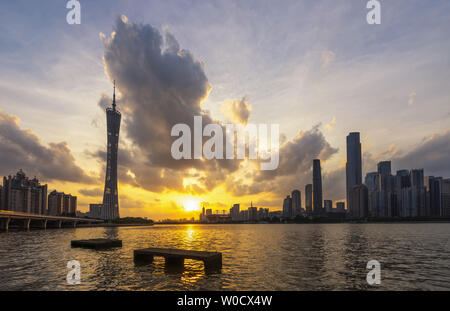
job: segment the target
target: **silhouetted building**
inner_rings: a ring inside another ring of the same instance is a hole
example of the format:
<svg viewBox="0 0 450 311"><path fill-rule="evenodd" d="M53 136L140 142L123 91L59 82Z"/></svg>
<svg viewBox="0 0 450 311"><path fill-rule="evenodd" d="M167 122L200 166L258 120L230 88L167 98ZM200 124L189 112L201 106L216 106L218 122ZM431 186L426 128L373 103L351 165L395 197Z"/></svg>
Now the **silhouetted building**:
<svg viewBox="0 0 450 311"><path fill-rule="evenodd" d="M450 216L450 179L443 179L441 182L441 198L442 204L441 202L442 210L442 216Z"/></svg>
<svg viewBox="0 0 450 311"><path fill-rule="evenodd" d="M118 148L120 127L121 117L121 113L116 109L115 94L115 84L114 87L112 108L106 108L107 124L107 160L104 195L103 199L102 218L108 220L119 218L119 208L117 180L117 166Z"/></svg>
<svg viewBox="0 0 450 311"><path fill-rule="evenodd" d="M89 216L92 218L101 218L101 214L102 204L90 204L89 209Z"/></svg>
<svg viewBox="0 0 450 311"><path fill-rule="evenodd" d="M368 188L364 185L356 185L352 187L352 188L349 194L349 201L351 208L349 212L351 217L356 218L365 218L369 216L368 209Z"/></svg>
<svg viewBox="0 0 450 311"><path fill-rule="evenodd" d="M441 189L442 183L442 177L426 176L425 179L426 201L426 210L428 216L443 216L442 202L442 193Z"/></svg>
<svg viewBox="0 0 450 311"><path fill-rule="evenodd" d="M57 216L61 216L63 212L64 197L64 193L55 191L54 189L48 196L48 215Z"/></svg>
<svg viewBox="0 0 450 311"><path fill-rule="evenodd" d="M2 198L1 203L2 204L1 209L4 210L28 213L37 214L47 214L47 185L41 185L35 176L33 179L29 179L21 169L19 172L14 176L4 177L3 182Z"/></svg>
<svg viewBox="0 0 450 311"><path fill-rule="evenodd" d="M318 159L314 159L313 162L313 211L314 215L322 215L323 213L323 205L322 188L322 184L321 169L320 160Z"/></svg>
<svg viewBox="0 0 450 311"><path fill-rule="evenodd" d="M336 205L336 212L341 213L345 213L345 203L343 202L337 202Z"/></svg>
<svg viewBox="0 0 450 311"><path fill-rule="evenodd" d="M349 201L349 193L353 186L362 184L362 164L361 153L360 132L351 132L346 138L347 157L346 168L346 182L347 202L348 210L353 210Z"/></svg>
<svg viewBox="0 0 450 311"><path fill-rule="evenodd" d="M423 169L413 169L410 174L411 180L411 189L412 201L410 212L410 216L416 217L417 216L426 216L425 208L426 204L426 199L424 183L424 173Z"/></svg>
<svg viewBox="0 0 450 311"><path fill-rule="evenodd" d="M332 200L324 200L324 208L326 213L332 213Z"/></svg>
<svg viewBox="0 0 450 311"><path fill-rule="evenodd" d="M239 220L240 210L240 204L234 204L232 208L230 210L230 215L233 221L237 221Z"/></svg>
<svg viewBox="0 0 450 311"><path fill-rule="evenodd" d="M257 219L257 215L258 211L257 207L254 207L251 201L251 207L248 208L249 221L256 221Z"/></svg>
<svg viewBox="0 0 450 311"><path fill-rule="evenodd" d="M307 184L305 187L305 205L307 217L312 215L312 207L313 197L312 199L313 188L312 184Z"/></svg>
<svg viewBox="0 0 450 311"><path fill-rule="evenodd" d="M292 202L292 198L288 195L284 200L283 205L283 217L287 218L291 218L292 216L292 206L293 206Z"/></svg>
<svg viewBox="0 0 450 311"><path fill-rule="evenodd" d="M301 201L301 192L298 190L293 190L291 194L292 202L292 213L293 211L292 217L294 217L301 214L301 208L302 210Z"/></svg>

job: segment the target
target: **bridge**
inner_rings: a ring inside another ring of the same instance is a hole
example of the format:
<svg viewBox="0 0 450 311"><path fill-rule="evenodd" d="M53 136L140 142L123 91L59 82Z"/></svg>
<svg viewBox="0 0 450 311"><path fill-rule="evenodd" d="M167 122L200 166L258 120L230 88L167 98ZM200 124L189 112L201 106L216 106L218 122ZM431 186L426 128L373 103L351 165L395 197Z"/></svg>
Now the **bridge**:
<svg viewBox="0 0 450 311"><path fill-rule="evenodd" d="M86 224L103 223L103 220L73 217L57 216L46 215L25 213L21 212L0 210L0 230L9 230L10 226L15 227L22 228L27 230L31 228L42 228L40 229L53 228L71 227L75 228L79 224Z"/></svg>

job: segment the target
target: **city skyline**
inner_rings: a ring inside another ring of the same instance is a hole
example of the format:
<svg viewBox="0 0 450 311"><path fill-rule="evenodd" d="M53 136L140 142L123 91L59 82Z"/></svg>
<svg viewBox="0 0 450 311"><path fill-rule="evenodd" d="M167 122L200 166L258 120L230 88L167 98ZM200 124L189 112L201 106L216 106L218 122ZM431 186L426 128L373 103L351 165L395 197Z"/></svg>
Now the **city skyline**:
<svg viewBox="0 0 450 311"><path fill-rule="evenodd" d="M450 149L448 71L445 65L449 59L445 29L447 6L443 0L417 10L413 5L384 4L384 22L377 28L367 28L365 24L365 3L361 7L341 4L330 10L328 1L318 1L314 4L292 3L290 10L301 15L291 16L283 5L267 4L244 5L238 10L227 3L220 2L203 7L194 5L189 15L163 2L139 2L133 8L113 0L105 13L100 4L84 3L82 25L72 27L56 14L45 21L26 17L28 12L56 12L53 4L31 4L24 7L14 3L1 3L2 11L11 12L2 20L21 31L19 38L7 30L1 40L0 111L0 175L7 176L21 169L56 189L77 195L79 210L88 211L90 203L101 203L104 191L107 152L105 108L111 105L110 91L114 79L118 81L117 105L121 108L122 122L118 162L120 216L145 216L156 219L197 217L203 201L220 210L229 209L234 203L261 206L281 211L282 200L296 188L302 192L302 205L306 210L304 186L313 183L312 159L320 159L322 182L322 200L347 202L346 161L346 136L353 131L361 132L362 151L361 166L362 180L379 162L392 160L392 172L403 169L424 169L425 176L450 177L449 157ZM190 122L196 113L209 120L281 124L280 168L273 172L261 172L245 161L214 161L203 164L173 161L167 151L171 143L169 129L174 122ZM249 12L255 8L263 18L254 19ZM346 30L337 42L336 28ZM397 33L391 33L389 25L396 21ZM429 22L424 25L419 19L424 14ZM218 8L224 15L213 14ZM276 46L292 47L279 50ZM317 29L312 37L310 29Z"/></svg>

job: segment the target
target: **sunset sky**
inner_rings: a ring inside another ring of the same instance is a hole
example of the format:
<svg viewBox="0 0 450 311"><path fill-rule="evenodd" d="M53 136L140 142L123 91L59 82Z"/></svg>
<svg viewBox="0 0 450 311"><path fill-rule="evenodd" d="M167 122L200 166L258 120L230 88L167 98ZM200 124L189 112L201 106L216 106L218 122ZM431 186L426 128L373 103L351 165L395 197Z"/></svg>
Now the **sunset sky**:
<svg viewBox="0 0 450 311"><path fill-rule="evenodd" d="M414 0L382 1L382 25L368 25L366 21L366 1L288 1L91 1L81 0L81 25L69 25L66 21L66 1L34 1L18 0L0 2L0 175L15 174L21 167L31 178L35 175L52 189L78 195L79 210L87 211L89 203L101 203L104 183L106 143L106 120L104 108L112 103L112 80L117 82L118 108L123 115L119 150L119 191L121 216L144 216L156 219L197 217L202 203L209 208L226 211L235 203L280 210L283 198L294 189L301 190L304 205L304 185L311 182L312 159L322 159L324 199L345 200L345 137L349 132L360 131L363 148L363 180L366 172L376 170L376 162L392 159L393 169L425 168L425 175L450 176L450 2L446 0ZM281 140L279 169L272 171L261 171L249 161L175 161L170 154L172 125L181 122L191 124L194 116L202 114L204 120L221 124L227 122L280 124Z"/></svg>

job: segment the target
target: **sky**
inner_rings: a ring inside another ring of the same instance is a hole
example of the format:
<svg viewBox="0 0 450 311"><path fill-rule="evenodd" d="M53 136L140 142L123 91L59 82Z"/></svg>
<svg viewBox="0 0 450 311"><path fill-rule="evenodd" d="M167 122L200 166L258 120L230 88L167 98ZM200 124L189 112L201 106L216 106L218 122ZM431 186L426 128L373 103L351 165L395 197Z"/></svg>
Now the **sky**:
<svg viewBox="0 0 450 311"><path fill-rule="evenodd" d="M294 189L301 190L304 207L304 186L311 181L312 159L319 158L322 163L324 199L345 201L346 134L360 131L363 153L363 174L376 170L376 162L391 159L394 173L399 169L425 168L425 175L450 177L450 33L450 5L449 1L403 0L381 1L381 25L369 25L366 21L366 0L335 1L329 0L305 1L93 1L81 0L81 25L69 25L66 21L66 1L17 1L0 2L0 175L11 175L21 168L30 176L35 175L52 189L78 195L79 210L86 211L90 203L101 203L105 171L106 129L105 107L111 104L113 79L117 82L118 106L123 116L119 149L119 196L121 216L143 216L155 219L197 217L202 205L217 210L227 210L235 203L280 210L283 198ZM171 138L170 130L174 123L192 123L194 115L202 115L204 122L222 125L226 122L279 124L281 133L280 162L278 170L262 171L251 161L223 160L174 160L170 155Z"/></svg>

